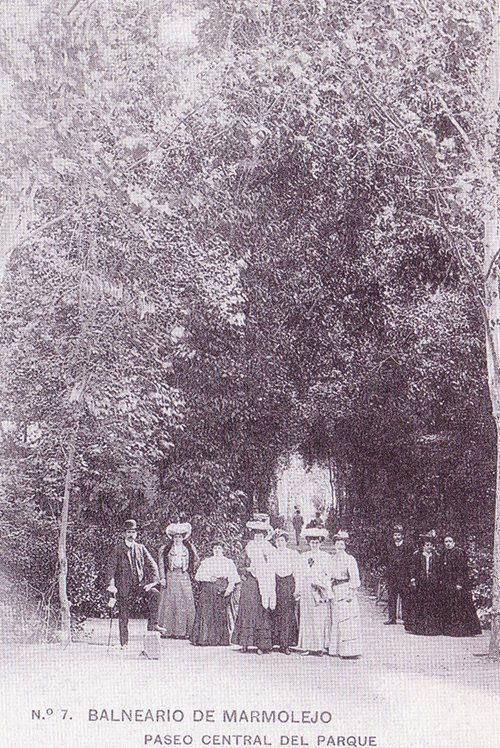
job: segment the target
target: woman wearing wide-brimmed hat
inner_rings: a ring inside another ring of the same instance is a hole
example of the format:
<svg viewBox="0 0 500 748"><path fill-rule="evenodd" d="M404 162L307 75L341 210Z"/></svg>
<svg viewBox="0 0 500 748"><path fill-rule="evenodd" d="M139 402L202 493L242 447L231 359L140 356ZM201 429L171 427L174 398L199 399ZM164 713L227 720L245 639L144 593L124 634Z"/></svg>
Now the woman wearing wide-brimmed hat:
<svg viewBox="0 0 500 748"><path fill-rule="evenodd" d="M357 658L362 654L361 639L360 611L356 593L360 585L360 578L358 566L355 558L350 554L346 552L346 544L349 540L348 532L340 530L333 538L335 551L332 557L331 569L332 573L331 581L333 594L330 606L330 626L328 650L330 655L345 658Z"/></svg>
<svg viewBox="0 0 500 748"><path fill-rule="evenodd" d="M272 651L272 612L276 605L276 589L274 560L275 550L268 540L272 530L268 516L263 514L255 514L252 520L245 524L252 534L252 538L247 544L238 561L238 572L242 580L239 607L231 643L241 645L241 652L247 652L250 646L257 647L257 655Z"/></svg>
<svg viewBox="0 0 500 748"><path fill-rule="evenodd" d="M230 620L231 598L240 579L234 562L224 555L224 544L222 540L216 539L211 544L213 554L202 561L196 573L195 578L200 584L201 588L191 637L191 641L194 645L205 646L228 646L230 642Z"/></svg>
<svg viewBox="0 0 500 748"><path fill-rule="evenodd" d="M300 619L298 645L303 651L303 655L315 654L320 655L327 651L329 630L329 602L332 596L331 583L331 556L320 549L321 544L328 536L327 530L323 528L306 528L303 534L309 545L309 551L301 555L296 596L300 601Z"/></svg>
<svg viewBox="0 0 500 748"><path fill-rule="evenodd" d="M168 541L159 549L159 567L162 590L159 611L159 625L163 630L162 637L189 638L191 634L195 616L195 610L194 599L190 576L193 575L199 562L198 554L193 544L189 540L192 529L189 522L182 523L172 523L167 526L165 532Z"/></svg>
<svg viewBox="0 0 500 748"><path fill-rule="evenodd" d="M281 651L287 655L291 653L290 647L296 646L298 641L297 608L295 597L296 581L299 564L299 555L297 551L286 547L290 536L284 529L275 529L271 541L276 549L275 557L276 589L276 605L273 615L273 646L279 646Z"/></svg>

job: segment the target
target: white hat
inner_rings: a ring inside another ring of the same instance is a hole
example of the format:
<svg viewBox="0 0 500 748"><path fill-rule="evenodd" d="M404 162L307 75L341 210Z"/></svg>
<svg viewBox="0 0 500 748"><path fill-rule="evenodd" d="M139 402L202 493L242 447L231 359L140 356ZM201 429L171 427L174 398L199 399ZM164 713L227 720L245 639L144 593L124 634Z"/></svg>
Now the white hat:
<svg viewBox="0 0 500 748"><path fill-rule="evenodd" d="M335 541L340 540L346 541L346 542L350 540L348 531L343 530L339 530L333 537L332 539Z"/></svg>
<svg viewBox="0 0 500 748"><path fill-rule="evenodd" d="M167 526L165 531L168 537L171 538L175 535L184 535L183 539L186 540L190 537L192 531L192 527L190 523L186 522L182 523L171 523Z"/></svg>
<svg viewBox="0 0 500 748"><path fill-rule="evenodd" d="M272 532L272 527L269 520L269 515L262 513L254 513L253 518L246 523L246 527L251 530L257 531L261 531L267 533Z"/></svg>
<svg viewBox="0 0 500 748"><path fill-rule="evenodd" d="M322 539L323 540L327 538L329 534L325 528L306 528L302 533L303 537L308 538Z"/></svg>

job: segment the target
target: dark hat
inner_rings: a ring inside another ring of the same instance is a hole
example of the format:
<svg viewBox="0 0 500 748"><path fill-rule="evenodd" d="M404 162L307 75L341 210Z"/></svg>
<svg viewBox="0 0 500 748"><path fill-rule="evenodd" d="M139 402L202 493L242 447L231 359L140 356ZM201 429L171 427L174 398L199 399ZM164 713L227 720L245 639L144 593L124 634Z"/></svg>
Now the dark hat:
<svg viewBox="0 0 500 748"><path fill-rule="evenodd" d="M287 542L289 539L289 533L281 528L277 528L274 532L271 538L272 543L276 543L276 541L279 537L283 537Z"/></svg>
<svg viewBox="0 0 500 748"><path fill-rule="evenodd" d="M400 524L396 524L393 528L393 533L401 533L401 535L404 531L404 529L402 525Z"/></svg>
<svg viewBox="0 0 500 748"><path fill-rule="evenodd" d="M125 530L137 530L137 523L134 519L129 519L124 521L122 529Z"/></svg>
<svg viewBox="0 0 500 748"><path fill-rule="evenodd" d="M227 545L225 541L220 538L215 538L209 542L209 546L212 550L215 546L220 546L224 549L226 549Z"/></svg>

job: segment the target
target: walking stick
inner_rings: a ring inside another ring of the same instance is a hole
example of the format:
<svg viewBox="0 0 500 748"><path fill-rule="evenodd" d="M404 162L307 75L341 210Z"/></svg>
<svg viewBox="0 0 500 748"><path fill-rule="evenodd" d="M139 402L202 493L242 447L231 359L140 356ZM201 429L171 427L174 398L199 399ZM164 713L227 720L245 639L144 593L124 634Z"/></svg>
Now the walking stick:
<svg viewBox="0 0 500 748"><path fill-rule="evenodd" d="M112 596L109 600L108 605L110 619L110 623L108 637L107 650L109 654L110 643L111 641L112 628L114 617L114 608L116 604L116 597Z"/></svg>

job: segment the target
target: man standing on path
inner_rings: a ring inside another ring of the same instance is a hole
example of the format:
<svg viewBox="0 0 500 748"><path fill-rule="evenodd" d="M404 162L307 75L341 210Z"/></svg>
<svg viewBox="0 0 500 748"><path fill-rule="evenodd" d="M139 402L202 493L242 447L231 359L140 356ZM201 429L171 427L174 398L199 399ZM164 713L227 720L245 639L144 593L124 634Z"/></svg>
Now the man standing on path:
<svg viewBox="0 0 500 748"><path fill-rule="evenodd" d="M156 630L158 617L159 591L154 587L160 581L158 567L152 556L143 544L136 542L137 532L137 522L131 519L125 521L123 528L123 537L116 545L109 560L107 575L108 586L107 591L117 596L119 615L119 625L120 643L123 649L128 643L128 623L132 606L139 595L146 594L149 611L148 626L148 631ZM149 566L152 578L146 583L145 564Z"/></svg>
<svg viewBox="0 0 500 748"><path fill-rule="evenodd" d="M409 578L409 570L411 554L404 540L403 528L400 524L393 527L393 536L387 547L386 560L386 576L388 588L388 619L384 625L391 625L396 624L397 620L398 596L401 601L401 617L404 618L406 600L408 592Z"/></svg>
<svg viewBox="0 0 500 748"><path fill-rule="evenodd" d="M297 506L295 509L295 513L292 519L292 523L294 528L297 546L301 545L300 544L300 539L302 528L304 524L304 520L300 510Z"/></svg>

